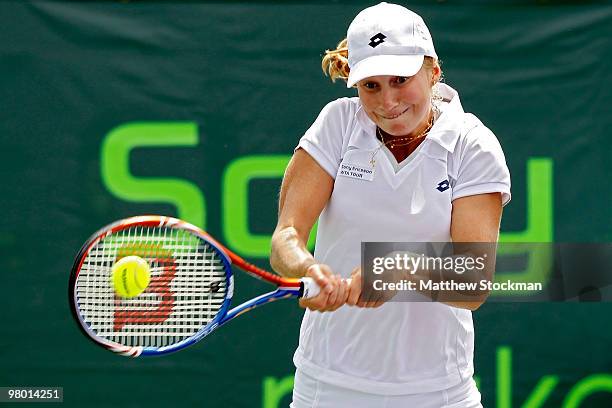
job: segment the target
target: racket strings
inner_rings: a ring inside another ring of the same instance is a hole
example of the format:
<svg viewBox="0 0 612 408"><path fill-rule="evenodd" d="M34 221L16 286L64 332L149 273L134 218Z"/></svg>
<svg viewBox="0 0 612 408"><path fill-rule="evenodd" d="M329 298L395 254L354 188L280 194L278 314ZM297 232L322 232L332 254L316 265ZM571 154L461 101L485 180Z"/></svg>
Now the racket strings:
<svg viewBox="0 0 612 408"><path fill-rule="evenodd" d="M205 241L185 230L162 227L133 226L105 236L92 246L84 260L76 282L75 293L83 319L97 335L110 341L129 346L141 346L162 347L174 344L192 336L214 319L222 306L227 294L225 266L215 250ZM146 260L150 265L151 281L145 292L131 299L121 298L116 295L111 283L112 266L118 260L127 255L136 255Z"/></svg>

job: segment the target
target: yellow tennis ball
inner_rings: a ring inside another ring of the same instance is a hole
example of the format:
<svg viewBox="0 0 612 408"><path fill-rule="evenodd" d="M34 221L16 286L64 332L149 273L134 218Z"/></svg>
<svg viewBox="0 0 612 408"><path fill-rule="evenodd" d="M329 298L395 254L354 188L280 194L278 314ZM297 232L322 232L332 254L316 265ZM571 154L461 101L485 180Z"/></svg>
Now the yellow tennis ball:
<svg viewBox="0 0 612 408"><path fill-rule="evenodd" d="M126 256L115 263L112 268L111 283L114 288L117 295L127 298L132 298L142 293L148 287L150 280L150 267L147 261L137 256Z"/></svg>

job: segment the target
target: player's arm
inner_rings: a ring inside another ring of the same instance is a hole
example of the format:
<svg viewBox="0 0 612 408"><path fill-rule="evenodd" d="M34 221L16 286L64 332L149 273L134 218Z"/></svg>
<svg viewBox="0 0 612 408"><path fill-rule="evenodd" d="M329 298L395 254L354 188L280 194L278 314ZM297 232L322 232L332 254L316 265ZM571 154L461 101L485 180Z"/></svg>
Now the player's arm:
<svg viewBox="0 0 612 408"><path fill-rule="evenodd" d="M481 272L475 275L468 274L462 275L451 271L429 270L424 268L408 273L404 270L390 270L386 272L389 281L398 280L412 280L418 285L420 281L430 281L438 283L452 280L458 282L478 282L482 279L493 281L495 261L495 244L498 238L502 209L501 193L489 193L459 198L453 201L451 224L451 237L457 257L472 256L485 254L486 266ZM455 292L448 290L442 293L416 289L425 295L440 302L456 307L472 310L476 310L486 299L489 293L483 290L464 292ZM353 272L347 304L362 307L378 307L394 296L395 292L368 291L364 295L361 290L361 268L356 268Z"/></svg>
<svg viewBox="0 0 612 408"><path fill-rule="evenodd" d="M302 149L298 149L293 156L286 170L281 187L279 201L278 222L272 237L272 247L270 259L271 267L282 276L298 278L303 276L308 267L316 262L306 246L310 232L316 220L327 203L333 190L333 178L306 152Z"/></svg>
<svg viewBox="0 0 612 408"><path fill-rule="evenodd" d="M452 202L451 231L452 242L473 243L497 243L499 235L500 225L502 213L502 193L490 193L470 196L459 198ZM488 294L477 301L467 302L445 302L456 307L475 310L483 304ZM494 267L490 267L490 275L486 277L489 281L493 281ZM493 259L490 264L494 266L495 260Z"/></svg>
<svg viewBox="0 0 612 408"><path fill-rule="evenodd" d="M272 237L270 261L272 268L278 273L284 276L297 278L304 276L311 276L321 288L321 294L315 298L301 301L303 306L316 310L334 310L342 305L346 299L347 284L333 273L327 265L319 264L307 249L307 243L310 232L316 220L327 203L333 190L334 180L304 149L298 149L293 156L286 170L280 191L278 222Z"/></svg>

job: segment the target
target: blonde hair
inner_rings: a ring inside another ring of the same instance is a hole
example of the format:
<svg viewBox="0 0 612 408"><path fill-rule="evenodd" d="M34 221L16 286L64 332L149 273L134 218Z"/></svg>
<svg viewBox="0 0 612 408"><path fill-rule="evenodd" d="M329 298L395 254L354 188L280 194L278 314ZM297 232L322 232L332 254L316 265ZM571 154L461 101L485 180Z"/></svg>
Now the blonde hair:
<svg viewBox="0 0 612 408"><path fill-rule="evenodd" d="M339 42L335 50L326 50L322 60L321 66L324 73L327 76L334 82L338 79L342 79L346 82L348 78L350 70L348 62L348 44L346 38ZM427 70L431 72L435 66L441 67L440 66L440 61L432 57L425 56L423 65ZM442 72L440 67L440 71L441 73L438 82L442 80Z"/></svg>
<svg viewBox="0 0 612 408"><path fill-rule="evenodd" d="M322 62L322 69L325 75L330 77L333 83L337 79L341 79L347 81L350 69L349 70L348 57L348 47L347 40L346 38L339 42L335 50L326 50Z"/></svg>

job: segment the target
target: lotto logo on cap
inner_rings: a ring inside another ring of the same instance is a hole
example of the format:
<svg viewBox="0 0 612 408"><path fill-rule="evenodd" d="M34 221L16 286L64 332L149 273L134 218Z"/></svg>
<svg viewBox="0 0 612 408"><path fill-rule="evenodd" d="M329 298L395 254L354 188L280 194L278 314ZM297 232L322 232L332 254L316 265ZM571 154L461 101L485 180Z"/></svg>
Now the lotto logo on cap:
<svg viewBox="0 0 612 408"><path fill-rule="evenodd" d="M424 55L437 58L430 33L422 18L417 14L402 6L383 2L377 5L365 9L358 14L349 26L347 34L348 44L348 55L350 71L347 86L351 87L356 83L365 78L378 75L412 76L417 73L423 62Z"/></svg>

